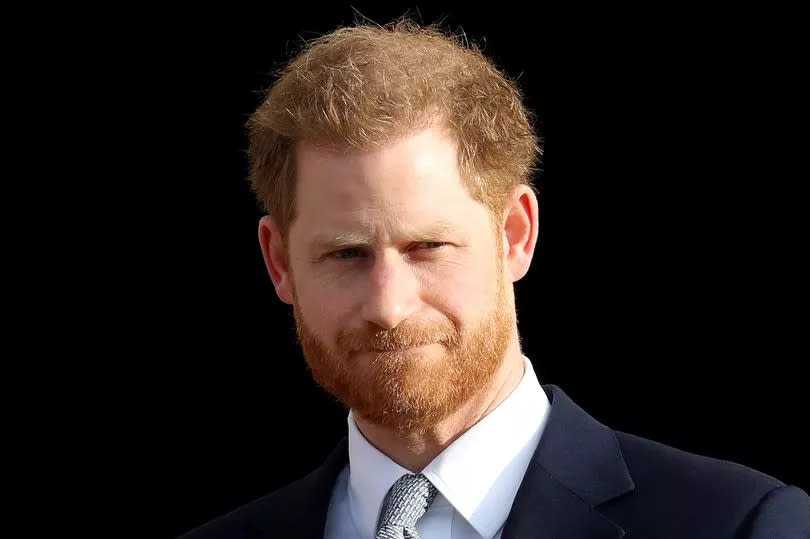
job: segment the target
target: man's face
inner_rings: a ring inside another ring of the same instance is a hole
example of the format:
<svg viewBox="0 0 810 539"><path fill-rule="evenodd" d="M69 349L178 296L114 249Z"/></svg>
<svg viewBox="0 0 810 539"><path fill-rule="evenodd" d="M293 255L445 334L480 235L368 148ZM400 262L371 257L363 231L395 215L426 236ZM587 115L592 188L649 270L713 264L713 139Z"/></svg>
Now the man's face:
<svg viewBox="0 0 810 539"><path fill-rule="evenodd" d="M485 387L503 360L514 326L513 300L503 273L503 238L492 230L488 209L468 196L458 172L456 146L439 130L434 127L379 150L365 153L337 153L299 144L297 156L297 217L290 230L289 255L294 314L300 343L315 380L356 414L371 422L409 432L421 431L440 421Z"/></svg>

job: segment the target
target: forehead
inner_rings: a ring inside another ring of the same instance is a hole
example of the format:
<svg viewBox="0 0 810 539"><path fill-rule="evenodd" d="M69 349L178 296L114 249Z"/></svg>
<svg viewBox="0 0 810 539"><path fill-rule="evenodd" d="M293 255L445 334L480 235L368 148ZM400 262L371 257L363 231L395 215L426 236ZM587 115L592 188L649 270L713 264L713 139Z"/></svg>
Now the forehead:
<svg viewBox="0 0 810 539"><path fill-rule="evenodd" d="M293 227L305 234L332 229L336 231L357 232L359 228L368 231L394 233L401 230L436 226L466 228L483 207L471 198L463 184L457 163L458 155L455 143L439 129L432 128L407 137L385 147L365 152L328 150L304 143L298 145L296 153L297 190L297 217Z"/></svg>

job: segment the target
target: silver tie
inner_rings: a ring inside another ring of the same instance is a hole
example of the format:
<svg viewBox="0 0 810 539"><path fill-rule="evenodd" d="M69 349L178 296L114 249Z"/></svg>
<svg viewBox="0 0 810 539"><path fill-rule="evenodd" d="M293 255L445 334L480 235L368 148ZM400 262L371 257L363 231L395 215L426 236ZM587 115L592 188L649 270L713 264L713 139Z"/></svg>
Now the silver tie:
<svg viewBox="0 0 810 539"><path fill-rule="evenodd" d="M376 534L375 539L420 539L416 529L416 522L427 510L433 502L438 492L435 486L422 474L415 475L407 474L399 478L391 488L388 502L386 506Z"/></svg>

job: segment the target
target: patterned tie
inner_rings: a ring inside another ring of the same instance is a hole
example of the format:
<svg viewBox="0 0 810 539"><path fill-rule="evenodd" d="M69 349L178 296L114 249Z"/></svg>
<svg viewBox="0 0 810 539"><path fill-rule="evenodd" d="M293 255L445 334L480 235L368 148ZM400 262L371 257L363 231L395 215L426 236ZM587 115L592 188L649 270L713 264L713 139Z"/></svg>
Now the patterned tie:
<svg viewBox="0 0 810 539"><path fill-rule="evenodd" d="M438 492L435 486L422 474L415 475L407 474L399 478L391 488L388 502L376 534L375 539L420 539L415 526L417 521L427 510L433 502Z"/></svg>

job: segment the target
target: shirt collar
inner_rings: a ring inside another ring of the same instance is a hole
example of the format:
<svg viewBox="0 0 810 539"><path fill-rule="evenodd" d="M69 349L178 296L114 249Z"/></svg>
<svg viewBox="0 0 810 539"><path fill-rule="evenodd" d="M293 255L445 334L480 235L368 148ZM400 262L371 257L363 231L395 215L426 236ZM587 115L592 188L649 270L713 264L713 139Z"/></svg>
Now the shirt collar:
<svg viewBox="0 0 810 539"><path fill-rule="evenodd" d="M524 356L524 372L520 382L508 397L493 410L457 439L424 468L422 472L437 488L441 495L435 502L440 503L442 496L482 537L492 537L505 522L518 489L544 428L549 410L548 399L537 378L530 361ZM349 507L355 526L365 536L373 537L384 499L394 482L404 474L412 473L392 460L369 443L358 429L350 412L348 417L349 471Z"/></svg>

